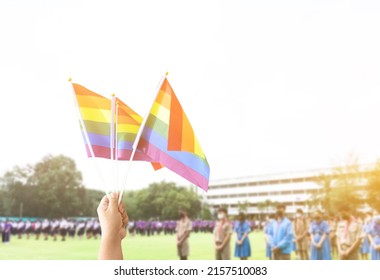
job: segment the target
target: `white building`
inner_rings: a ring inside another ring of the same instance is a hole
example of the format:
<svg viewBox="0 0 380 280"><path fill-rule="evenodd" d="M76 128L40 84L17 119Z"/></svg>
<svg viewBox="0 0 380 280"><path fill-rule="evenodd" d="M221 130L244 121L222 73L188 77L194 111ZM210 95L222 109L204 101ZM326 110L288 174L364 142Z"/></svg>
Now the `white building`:
<svg viewBox="0 0 380 280"><path fill-rule="evenodd" d="M315 193L322 188L323 176L332 179L332 187L334 184L334 180L339 176L333 171L336 169L320 169L298 172L271 174L214 181L210 184L208 192L205 199L212 209L216 209L222 206L227 207L230 215L237 215L239 211L239 203L247 206L245 212L248 214L273 213L274 209L272 205L275 203L281 203L287 206L286 213L295 213L297 209L301 208L305 212L310 212L310 207L308 204ZM361 171L357 179L357 188L364 187L366 181L365 176L370 165L360 166ZM263 206L267 200L267 206ZM261 208L257 206L261 204Z"/></svg>

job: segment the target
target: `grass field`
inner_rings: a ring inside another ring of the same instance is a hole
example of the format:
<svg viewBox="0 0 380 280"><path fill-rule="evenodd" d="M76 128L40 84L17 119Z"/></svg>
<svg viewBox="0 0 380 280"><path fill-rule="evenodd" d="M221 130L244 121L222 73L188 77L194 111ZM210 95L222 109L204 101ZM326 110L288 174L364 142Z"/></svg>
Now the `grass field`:
<svg viewBox="0 0 380 280"><path fill-rule="evenodd" d="M59 241L53 241L51 238L47 241L42 240L36 241L33 235L29 241L25 237L20 240L12 236L10 244L5 245L0 242L0 260L7 260L92 260L96 259L100 241L92 239L74 240L69 239L65 242ZM127 236L123 242L124 259L132 260L167 260L178 259L176 254L175 235L162 235L149 237L145 236ZM214 259L213 236L208 233L193 233L190 237L190 255L189 259L198 260L209 260ZM265 259L265 246L263 232L254 232L249 235L251 244L252 254L251 259ZM233 259L237 259L233 257L235 239L235 235L231 242L231 250Z"/></svg>

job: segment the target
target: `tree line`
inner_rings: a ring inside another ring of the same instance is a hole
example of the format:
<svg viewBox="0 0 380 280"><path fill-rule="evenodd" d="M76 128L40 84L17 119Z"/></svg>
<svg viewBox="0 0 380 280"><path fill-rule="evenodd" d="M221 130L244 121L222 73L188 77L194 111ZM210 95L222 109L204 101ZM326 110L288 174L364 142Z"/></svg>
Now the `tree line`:
<svg viewBox="0 0 380 280"><path fill-rule="evenodd" d="M61 218L62 217L96 217L96 209L105 192L87 188L83 185L81 172L77 168L74 160L63 155L55 156L48 155L35 164L21 167L17 166L0 177L0 216ZM136 191L130 191L124 195L124 199L128 213L131 219L149 219L153 218L168 219L177 219L179 209L186 209L191 217L210 217L208 207L202 203L201 198L191 189L178 186L174 183L161 182L152 184L147 188Z"/></svg>
<svg viewBox="0 0 380 280"><path fill-rule="evenodd" d="M313 208L322 208L328 213L333 214L338 212L342 209L353 213L357 213L366 208L370 208L380 214L380 160L373 167L363 170L357 162L356 157L348 161L346 165L336 168L332 174L322 174L316 179L321 187L308 202L308 207Z"/></svg>

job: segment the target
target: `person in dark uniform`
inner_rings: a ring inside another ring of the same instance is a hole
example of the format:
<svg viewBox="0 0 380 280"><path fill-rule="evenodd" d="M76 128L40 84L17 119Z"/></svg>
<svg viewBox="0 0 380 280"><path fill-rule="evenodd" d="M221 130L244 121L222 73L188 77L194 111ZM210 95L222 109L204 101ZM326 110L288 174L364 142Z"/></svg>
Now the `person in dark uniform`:
<svg viewBox="0 0 380 280"><path fill-rule="evenodd" d="M0 234L2 235L3 234L5 222L4 223L1 219L0 222Z"/></svg>
<svg viewBox="0 0 380 280"><path fill-rule="evenodd" d="M101 233L100 230L100 225L98 220L96 218L93 223L93 236L95 240L96 240Z"/></svg>
<svg viewBox="0 0 380 280"><path fill-rule="evenodd" d="M2 236L2 242L6 244L10 242L10 238L12 227L12 225L10 221L8 220L6 220L4 226Z"/></svg>
<svg viewBox="0 0 380 280"><path fill-rule="evenodd" d="M36 236L36 240L39 240L41 232L42 232L42 224L40 220L37 220L34 224L33 229L34 227L34 232Z"/></svg>
<svg viewBox="0 0 380 280"><path fill-rule="evenodd" d="M60 224L58 220L56 219L52 222L51 227L51 234L52 236L54 241L58 240L57 239L57 235L59 230L59 224Z"/></svg>
<svg viewBox="0 0 380 280"><path fill-rule="evenodd" d="M75 232L76 228L75 227L75 222L73 220L69 220L68 223L68 234L71 239L73 239L75 236Z"/></svg>
<svg viewBox="0 0 380 280"><path fill-rule="evenodd" d="M135 235L136 227L136 225L134 221L130 221L132 222L129 222L128 227L129 234L133 236Z"/></svg>
<svg viewBox="0 0 380 280"><path fill-rule="evenodd" d="M88 220L86 224L86 233L87 239L91 239L91 238L93 234L93 220Z"/></svg>
<svg viewBox="0 0 380 280"><path fill-rule="evenodd" d="M62 218L59 224L59 228L60 234L62 238L61 241L65 241L66 239L68 224L66 219L64 218Z"/></svg>
<svg viewBox="0 0 380 280"><path fill-rule="evenodd" d="M17 224L17 232L16 230L18 237L18 239L21 239L23 234L24 234L25 230L25 225L24 221L23 221L20 219Z"/></svg>
<svg viewBox="0 0 380 280"><path fill-rule="evenodd" d="M14 236L15 234L16 236L18 232L17 228L18 224L17 221L14 220L12 221L9 220L9 222L11 225L11 230L10 234Z"/></svg>
<svg viewBox="0 0 380 280"><path fill-rule="evenodd" d="M30 220L27 220L25 223L25 231L24 231L26 235L27 239L28 241L30 236L30 235L33 231L32 222L31 224Z"/></svg>
<svg viewBox="0 0 380 280"><path fill-rule="evenodd" d="M84 221L79 221L77 225L77 233L79 240L81 240L85 232L85 229L86 225Z"/></svg>
<svg viewBox="0 0 380 280"><path fill-rule="evenodd" d="M50 223L48 219L44 219L43 223L42 224L42 232L44 236L44 240L47 241L48 239L48 238L50 231Z"/></svg>

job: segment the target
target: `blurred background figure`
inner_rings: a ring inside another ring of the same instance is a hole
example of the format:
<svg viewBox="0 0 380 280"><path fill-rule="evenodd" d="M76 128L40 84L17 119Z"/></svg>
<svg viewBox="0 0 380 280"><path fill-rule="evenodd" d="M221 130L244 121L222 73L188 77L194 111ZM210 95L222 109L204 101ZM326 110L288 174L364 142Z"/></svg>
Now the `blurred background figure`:
<svg viewBox="0 0 380 280"><path fill-rule="evenodd" d="M93 223L93 236L95 240L96 240L101 233L100 224L98 219L95 219Z"/></svg>
<svg viewBox="0 0 380 280"><path fill-rule="evenodd" d="M10 241L11 231L12 225L9 220L6 220L3 226L2 237L2 241L4 244L8 244Z"/></svg>
<svg viewBox="0 0 380 280"><path fill-rule="evenodd" d="M330 216L329 219L328 223L330 231L329 235L330 241L330 245L332 259L338 257L337 238L336 234L337 228L337 218L334 216Z"/></svg>
<svg viewBox="0 0 380 280"><path fill-rule="evenodd" d="M56 219L55 218L51 224L51 233L53 240L53 241L57 241L57 236L59 229L60 222Z"/></svg>
<svg viewBox="0 0 380 280"><path fill-rule="evenodd" d="M373 221L370 226L368 232L368 237L371 245L370 249L371 253L371 260L380 260L380 215L376 215Z"/></svg>
<svg viewBox="0 0 380 280"><path fill-rule="evenodd" d="M71 218L68 222L68 234L71 239L74 239L76 230L76 224Z"/></svg>
<svg viewBox="0 0 380 280"><path fill-rule="evenodd" d="M218 210L217 217L219 221L215 224L214 231L214 238L215 252L215 256L216 260L231 260L230 243L231 236L233 232L232 226L228 218L228 212L224 207Z"/></svg>
<svg viewBox="0 0 380 280"><path fill-rule="evenodd" d="M367 260L369 259L370 247L370 242L368 237L368 233L372 224L372 214L373 213L367 212L364 218L364 219L362 227L363 231L363 236L364 236L361 243L359 253L360 251L360 256L362 260Z"/></svg>
<svg viewBox="0 0 380 280"><path fill-rule="evenodd" d="M93 227L94 221L92 220L88 220L86 224L85 231L86 231L86 235L87 239L91 239L91 238L93 234Z"/></svg>
<svg viewBox="0 0 380 280"><path fill-rule="evenodd" d="M293 247L293 242L294 238L293 227L291 222L285 215L286 206L283 204L278 204L276 208L276 220L273 224L271 228L272 244L271 243L272 253L272 260L290 260L290 255L292 251Z"/></svg>
<svg viewBox="0 0 380 280"><path fill-rule="evenodd" d="M271 249L272 237L271 235L273 223L275 221L274 218L275 218L274 214L270 214L270 215L266 217L266 221L264 227L264 234L266 249L266 256L270 261L272 258L272 247Z"/></svg>
<svg viewBox="0 0 380 280"><path fill-rule="evenodd" d="M68 228L68 223L66 219L64 218L63 217L59 223L59 231L62 239L61 240L61 241L65 241L66 239L67 232Z"/></svg>
<svg viewBox="0 0 380 280"><path fill-rule="evenodd" d="M238 216L238 221L235 222L234 230L236 234L235 254L235 258L236 256L242 260L247 260L251 255L251 249L250 242L248 236L251 230L250 231L250 226L248 222L247 223L245 215L242 211Z"/></svg>
<svg viewBox="0 0 380 280"><path fill-rule="evenodd" d="M343 210L340 215L341 219L337 226L337 242L339 257L342 260L359 260L359 249L360 245L363 235L362 227L360 223L345 210Z"/></svg>
<svg viewBox="0 0 380 280"><path fill-rule="evenodd" d="M188 241L192 228L192 223L188 217L187 215L187 211L183 210L181 210L179 214L179 221L177 222L176 231L177 251L180 258L180 260L187 260L189 255L189 239Z"/></svg>
<svg viewBox="0 0 380 280"><path fill-rule="evenodd" d="M85 232L85 229L86 225L85 221L81 220L83 221L79 221L77 227L77 234L80 241L82 239Z"/></svg>
<svg viewBox="0 0 380 280"><path fill-rule="evenodd" d="M50 230L50 223L48 219L44 219L43 223L42 224L42 232L44 236L44 240L48 240L48 238Z"/></svg>
<svg viewBox="0 0 380 280"><path fill-rule="evenodd" d="M314 214L314 218L310 225L309 233L311 238L310 255L310 260L331 260L331 255L329 235L330 231L327 221L323 220L321 211L318 211Z"/></svg>
<svg viewBox="0 0 380 280"><path fill-rule="evenodd" d="M36 240L39 240L41 232L42 232L42 224L40 220L38 219L34 224L33 226L35 235L36 235Z"/></svg>
<svg viewBox="0 0 380 280"><path fill-rule="evenodd" d="M18 238L19 239L21 239L23 234L25 230L25 222L20 219L18 222L16 228L17 226L16 234L17 232Z"/></svg>
<svg viewBox="0 0 380 280"><path fill-rule="evenodd" d="M301 260L307 260L309 259L308 254L308 248L309 244L308 239L308 232L309 226L307 221L305 217L304 216L302 209L297 209L296 213L296 217L294 221L294 232L295 236L296 250L297 258Z"/></svg>

